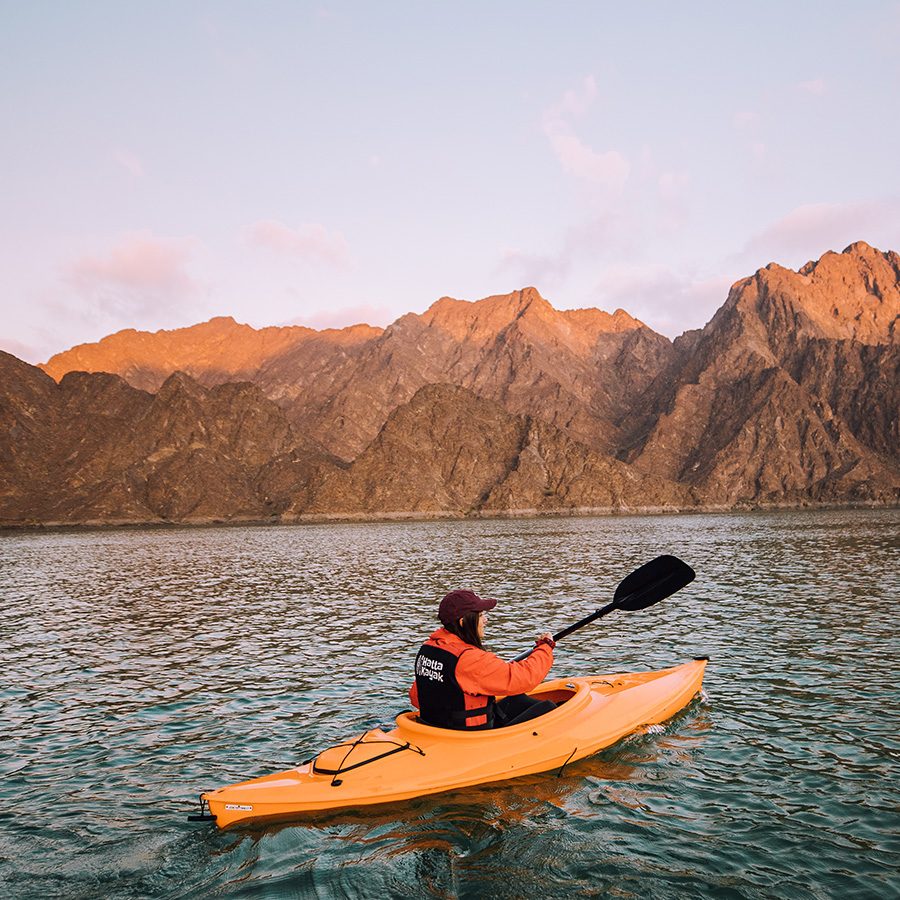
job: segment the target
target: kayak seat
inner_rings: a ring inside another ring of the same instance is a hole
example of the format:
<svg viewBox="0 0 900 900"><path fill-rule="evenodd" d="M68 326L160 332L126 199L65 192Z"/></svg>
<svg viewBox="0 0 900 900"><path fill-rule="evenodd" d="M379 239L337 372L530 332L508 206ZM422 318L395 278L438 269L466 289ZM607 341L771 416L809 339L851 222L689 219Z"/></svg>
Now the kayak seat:
<svg viewBox="0 0 900 900"><path fill-rule="evenodd" d="M514 695L510 697L500 698L495 709L495 728L504 727L526 721L549 712L572 699L577 693L577 689L573 686L547 691L539 691L529 695ZM515 713L509 713L507 703L507 710L508 720L504 721L499 714L507 700L514 700L516 708ZM529 715L519 717L525 706L530 707L532 703L538 705ZM431 727L437 727L417 716L412 720ZM528 703L523 704L519 698L524 698Z"/></svg>
<svg viewBox="0 0 900 900"><path fill-rule="evenodd" d="M495 728L507 727L536 718L549 712L556 708L556 703L548 699L532 697L525 694L507 696L497 702L495 709Z"/></svg>
<svg viewBox="0 0 900 900"><path fill-rule="evenodd" d="M560 689L558 690L541 692L536 695L529 695L536 699L552 701L557 706L564 704L576 694L576 690Z"/></svg>

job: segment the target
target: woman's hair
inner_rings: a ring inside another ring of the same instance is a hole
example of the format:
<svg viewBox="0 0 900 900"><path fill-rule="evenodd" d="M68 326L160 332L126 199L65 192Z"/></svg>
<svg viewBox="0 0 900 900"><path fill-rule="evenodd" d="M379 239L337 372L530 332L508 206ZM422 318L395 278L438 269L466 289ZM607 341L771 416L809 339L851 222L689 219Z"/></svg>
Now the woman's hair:
<svg viewBox="0 0 900 900"><path fill-rule="evenodd" d="M465 642L478 648L483 649L482 642L478 635L478 621L480 614L479 612L469 612L462 617L462 621L456 620L444 625L446 629L461 639Z"/></svg>

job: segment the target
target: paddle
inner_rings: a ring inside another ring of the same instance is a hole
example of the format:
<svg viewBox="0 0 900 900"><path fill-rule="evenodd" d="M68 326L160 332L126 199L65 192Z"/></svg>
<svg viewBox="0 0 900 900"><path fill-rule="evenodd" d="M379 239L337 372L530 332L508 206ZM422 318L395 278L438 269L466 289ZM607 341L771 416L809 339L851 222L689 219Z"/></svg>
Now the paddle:
<svg viewBox="0 0 900 900"><path fill-rule="evenodd" d="M612 602L570 626L553 635L555 642L615 610L635 611L644 609L670 596L691 582L696 577L693 569L677 557L669 555L661 555L640 567L627 576L616 588ZM521 661L531 654L533 648L518 655L513 661Z"/></svg>

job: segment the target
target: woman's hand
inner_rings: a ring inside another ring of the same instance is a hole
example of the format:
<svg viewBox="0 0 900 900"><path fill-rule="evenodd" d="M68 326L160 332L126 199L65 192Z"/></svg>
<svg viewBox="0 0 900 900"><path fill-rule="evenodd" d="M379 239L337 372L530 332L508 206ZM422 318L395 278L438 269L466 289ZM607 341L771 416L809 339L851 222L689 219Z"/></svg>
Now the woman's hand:
<svg viewBox="0 0 900 900"><path fill-rule="evenodd" d="M545 632L538 637L535 642L535 646L542 644L547 644L551 649L554 649L556 645L551 633Z"/></svg>

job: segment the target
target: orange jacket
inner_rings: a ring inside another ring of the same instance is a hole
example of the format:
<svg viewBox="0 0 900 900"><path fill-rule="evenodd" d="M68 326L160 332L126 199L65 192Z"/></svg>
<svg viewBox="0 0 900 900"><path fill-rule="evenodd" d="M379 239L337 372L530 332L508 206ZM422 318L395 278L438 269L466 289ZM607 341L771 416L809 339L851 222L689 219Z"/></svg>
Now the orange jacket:
<svg viewBox="0 0 900 900"><path fill-rule="evenodd" d="M544 680L553 662L553 651L548 644L540 643L524 661L506 662L494 654L467 644L447 629L441 628L430 635L426 643L459 654L456 669L456 680L463 692L471 695L506 696L529 692ZM415 708L419 708L417 688L414 681L409 691L410 701ZM462 648L467 651L460 654Z"/></svg>

